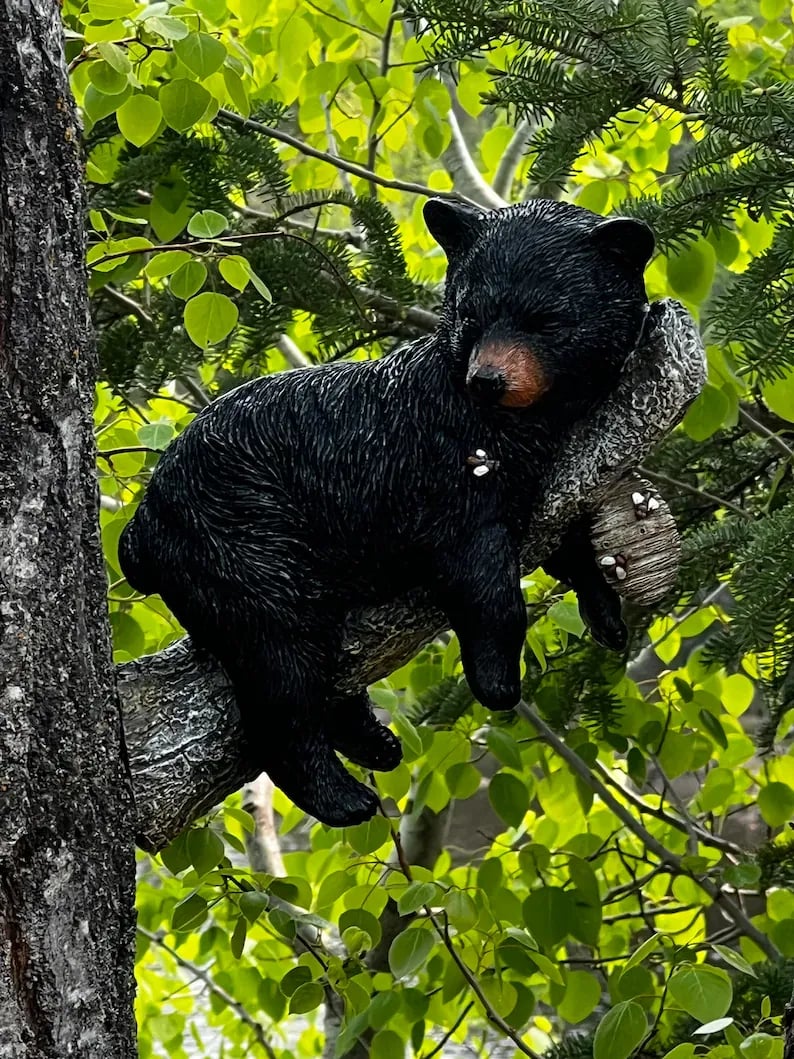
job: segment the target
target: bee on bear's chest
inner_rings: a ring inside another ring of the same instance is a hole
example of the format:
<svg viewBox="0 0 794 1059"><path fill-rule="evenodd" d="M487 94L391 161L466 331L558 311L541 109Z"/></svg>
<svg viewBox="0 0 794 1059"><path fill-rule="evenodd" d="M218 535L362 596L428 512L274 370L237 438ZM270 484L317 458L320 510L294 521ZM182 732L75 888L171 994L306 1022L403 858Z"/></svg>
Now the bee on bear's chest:
<svg viewBox="0 0 794 1059"><path fill-rule="evenodd" d="M479 447L475 452L466 459L466 464L472 468L472 472L475 477L482 478L493 472L497 471L500 465L498 460L490 458L486 451Z"/></svg>

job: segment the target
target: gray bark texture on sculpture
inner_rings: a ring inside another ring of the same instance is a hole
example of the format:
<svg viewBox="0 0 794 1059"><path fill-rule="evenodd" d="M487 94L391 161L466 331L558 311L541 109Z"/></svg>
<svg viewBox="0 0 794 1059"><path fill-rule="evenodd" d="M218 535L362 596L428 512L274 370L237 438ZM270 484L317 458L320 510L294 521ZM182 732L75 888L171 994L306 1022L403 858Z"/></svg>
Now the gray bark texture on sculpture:
<svg viewBox="0 0 794 1059"><path fill-rule="evenodd" d="M153 851L169 842L184 826L252 778L257 769L245 769L236 709L228 682L214 660L197 652L186 638L159 653L118 667L118 680L137 802L139 843ZM641 463L652 447L675 425L705 382L705 357L696 326L682 305L667 299L652 306L644 343L631 355L615 393L585 421L579 422L559 447L559 458L542 491L543 499L532 516L521 556L528 570L534 568L558 545L569 522L582 512L608 505L610 491L627 470ZM350 693L389 674L446 627L444 615L428 604L422 592L410 593L391 604L349 614L338 679L338 690Z"/></svg>

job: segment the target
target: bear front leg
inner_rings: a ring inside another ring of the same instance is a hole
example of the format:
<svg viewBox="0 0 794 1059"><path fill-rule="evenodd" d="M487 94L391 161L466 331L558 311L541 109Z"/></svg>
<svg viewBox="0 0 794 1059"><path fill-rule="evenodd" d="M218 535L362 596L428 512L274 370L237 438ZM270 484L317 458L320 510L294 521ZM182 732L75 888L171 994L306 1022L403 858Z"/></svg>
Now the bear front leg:
<svg viewBox="0 0 794 1059"><path fill-rule="evenodd" d="M330 704L327 728L331 745L353 763L371 771L391 771L402 761L402 749L399 739L377 719L366 690L354 695L334 701Z"/></svg>
<svg viewBox="0 0 794 1059"><path fill-rule="evenodd" d="M460 642L462 665L473 694L487 708L493 710L511 710L521 699L520 663L527 625L526 610L520 587L520 573L517 549L504 525L492 524L476 531L461 542L451 543L450 554L436 556L437 579L435 594Z"/></svg>
<svg viewBox="0 0 794 1059"><path fill-rule="evenodd" d="M580 615L598 644L614 651L623 651L627 645L628 633L622 619L620 598L605 579L596 559L590 537L590 518L585 516L576 520L568 529L560 545L542 565L545 571L569 586L577 593Z"/></svg>

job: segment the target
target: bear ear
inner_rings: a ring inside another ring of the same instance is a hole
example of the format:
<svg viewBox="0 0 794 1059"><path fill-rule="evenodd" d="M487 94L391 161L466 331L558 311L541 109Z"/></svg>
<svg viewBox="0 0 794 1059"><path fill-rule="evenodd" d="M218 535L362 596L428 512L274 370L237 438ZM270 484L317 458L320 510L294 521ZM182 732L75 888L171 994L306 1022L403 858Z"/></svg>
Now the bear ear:
<svg viewBox="0 0 794 1059"><path fill-rule="evenodd" d="M424 205L424 217L429 231L445 252L449 261L471 248L480 233L483 213L472 207L446 199L431 198Z"/></svg>
<svg viewBox="0 0 794 1059"><path fill-rule="evenodd" d="M643 222L632 218L616 217L597 224L591 233L591 237L600 248L621 258L633 268L642 272L650 259L655 247L655 240L651 228Z"/></svg>

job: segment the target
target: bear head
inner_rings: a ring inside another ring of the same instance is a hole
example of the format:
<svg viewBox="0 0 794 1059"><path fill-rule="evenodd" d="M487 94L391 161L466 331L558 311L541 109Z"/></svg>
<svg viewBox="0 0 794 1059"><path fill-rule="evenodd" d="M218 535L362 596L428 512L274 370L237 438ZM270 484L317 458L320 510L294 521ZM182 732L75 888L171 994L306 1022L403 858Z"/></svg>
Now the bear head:
<svg viewBox="0 0 794 1059"><path fill-rule="evenodd" d="M563 402L596 400L613 386L626 359L639 340L648 308L643 274L654 248L654 236L642 221L622 217L604 218L574 205L539 199L492 211L483 211L451 200L431 199L423 207L428 228L448 256L448 269L442 327L455 367L472 396L483 403L517 409Z"/></svg>

